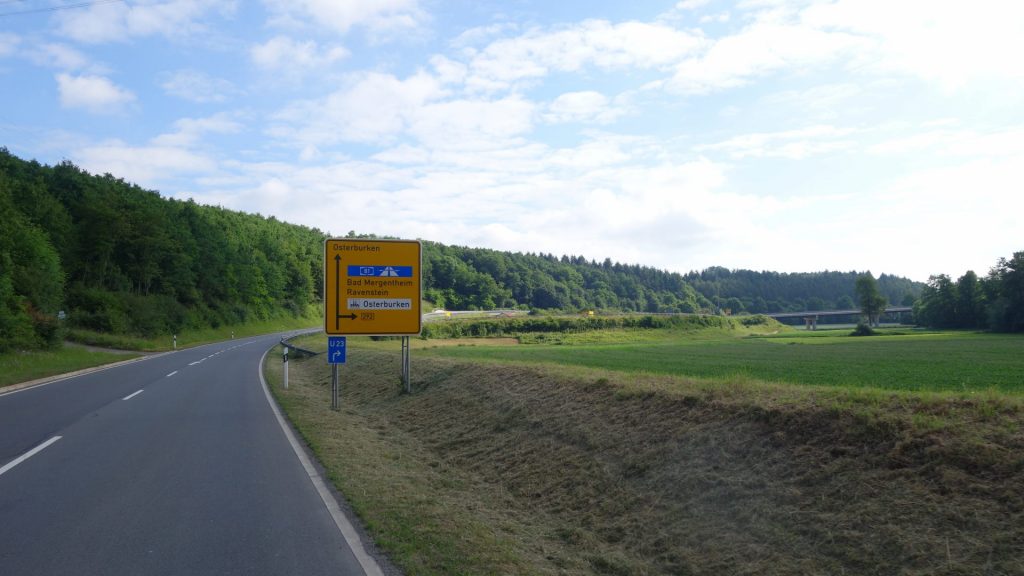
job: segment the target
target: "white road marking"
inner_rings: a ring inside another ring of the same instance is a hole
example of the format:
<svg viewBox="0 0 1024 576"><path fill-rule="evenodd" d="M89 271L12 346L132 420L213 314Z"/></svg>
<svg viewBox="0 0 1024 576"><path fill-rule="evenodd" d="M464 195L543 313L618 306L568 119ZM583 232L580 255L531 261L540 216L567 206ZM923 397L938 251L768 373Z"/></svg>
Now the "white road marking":
<svg viewBox="0 0 1024 576"><path fill-rule="evenodd" d="M0 475L2 475L33 456L62 438L62 436L55 436L16 459L12 461L0 469Z"/></svg>
<svg viewBox="0 0 1024 576"><path fill-rule="evenodd" d="M261 358L259 362L259 369L260 380L267 400L281 428L302 465L305 471L332 517L337 527L362 568L366 576L383 576L383 572L374 558L367 553L357 532L342 510L326 485L324 479L318 472L300 445L295 435L289 427L276 403L273 399L263 375L262 366L269 349Z"/></svg>
<svg viewBox="0 0 1024 576"><path fill-rule="evenodd" d="M139 390L123 398L123 400L127 401L143 392L143 390Z"/></svg>
<svg viewBox="0 0 1024 576"><path fill-rule="evenodd" d="M166 375L166 377L170 377L173 376L179 372L176 370Z"/></svg>
<svg viewBox="0 0 1024 576"><path fill-rule="evenodd" d="M199 364L203 361L201 360L199 361L193 362L188 365L191 366Z"/></svg>

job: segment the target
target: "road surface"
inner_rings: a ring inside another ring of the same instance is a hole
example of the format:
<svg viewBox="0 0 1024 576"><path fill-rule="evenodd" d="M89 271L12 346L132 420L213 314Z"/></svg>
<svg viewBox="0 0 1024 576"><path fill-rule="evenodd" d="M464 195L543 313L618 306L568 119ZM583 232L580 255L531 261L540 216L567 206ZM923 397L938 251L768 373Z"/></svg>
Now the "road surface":
<svg viewBox="0 0 1024 576"><path fill-rule="evenodd" d="M261 385L258 361L279 336L263 336L188 349L41 386L0 395L0 571L4 576L81 574L196 575L374 574L376 566L357 543L353 551L339 529L344 523L325 490L310 479L317 474L296 453Z"/></svg>

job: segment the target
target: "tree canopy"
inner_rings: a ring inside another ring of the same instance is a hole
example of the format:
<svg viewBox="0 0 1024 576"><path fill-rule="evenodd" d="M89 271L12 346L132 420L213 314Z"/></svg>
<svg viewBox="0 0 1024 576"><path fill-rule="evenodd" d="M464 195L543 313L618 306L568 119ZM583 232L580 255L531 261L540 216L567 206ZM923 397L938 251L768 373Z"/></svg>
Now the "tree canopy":
<svg viewBox="0 0 1024 576"><path fill-rule="evenodd" d="M1005 332L1024 332L1024 251L1014 253L1011 259L1001 258L985 278L979 278L975 272L969 270L955 282L946 274L931 276L920 298L915 304L915 317L920 324L937 328L967 328L972 329L985 328Z"/></svg>
<svg viewBox="0 0 1024 576"><path fill-rule="evenodd" d="M879 316L884 312L888 302L887 298L880 293L877 282L871 273L869 272L858 277L856 281L855 288L857 295L857 301L862 313L867 319L869 325L878 325L879 321Z"/></svg>

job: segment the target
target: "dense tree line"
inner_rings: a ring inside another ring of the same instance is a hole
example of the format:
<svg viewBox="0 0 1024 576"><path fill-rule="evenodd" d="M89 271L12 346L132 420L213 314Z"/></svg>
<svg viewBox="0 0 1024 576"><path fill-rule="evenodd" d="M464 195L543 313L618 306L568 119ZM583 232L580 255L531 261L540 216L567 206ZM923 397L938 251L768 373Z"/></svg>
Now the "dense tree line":
<svg viewBox="0 0 1024 576"><path fill-rule="evenodd" d="M975 272L969 271L955 281L945 274L930 277L915 307L915 317L919 324L939 328L959 328L978 329L985 328L1005 332L1024 332L1024 251L1014 253L1011 259L1001 258L985 278L979 278Z"/></svg>
<svg viewBox="0 0 1024 576"><path fill-rule="evenodd" d="M452 309L524 308L554 310L577 310L588 309L659 313L711 311L714 306L687 284L681 275L643 266L621 264L606 260L600 263L576 256L556 256L552 254L523 254L443 245L431 242L424 242L424 298L437 306Z"/></svg>
<svg viewBox="0 0 1024 576"><path fill-rule="evenodd" d="M719 307L730 309L733 313L744 312L754 313L797 312L808 310L841 310L858 308L856 289L856 282L862 273L830 271L810 273L782 273L765 271L731 270L720 267L712 267L699 272L690 272L683 278L702 295ZM878 292L892 305L912 305L922 290L922 284L897 276L882 274L877 278Z"/></svg>
<svg viewBox="0 0 1024 576"><path fill-rule="evenodd" d="M321 303L323 232L270 218L166 198L110 175L91 175L67 161L51 167L19 159L0 147L0 350L42 347L60 342L62 322L57 319L58 311L67 311L66 325L98 331L153 336L191 327L217 326L289 315L307 315ZM855 273L784 274L713 268L684 275L643 266L549 254L513 253L444 245L428 241L424 242L423 271L424 298L437 306L452 309L513 308L570 311L586 310L655 313L753 313L853 307ZM881 275L878 286L891 303L910 298L921 288L905 279Z"/></svg>
<svg viewBox="0 0 1024 576"><path fill-rule="evenodd" d="M184 327L206 327L290 315L306 315L318 301L322 277L322 232L260 216L163 198L110 175L93 176L66 162L50 167L19 159L0 148L0 349L43 347L59 340L57 311L65 310L69 326L108 332L150 335L171 333Z"/></svg>

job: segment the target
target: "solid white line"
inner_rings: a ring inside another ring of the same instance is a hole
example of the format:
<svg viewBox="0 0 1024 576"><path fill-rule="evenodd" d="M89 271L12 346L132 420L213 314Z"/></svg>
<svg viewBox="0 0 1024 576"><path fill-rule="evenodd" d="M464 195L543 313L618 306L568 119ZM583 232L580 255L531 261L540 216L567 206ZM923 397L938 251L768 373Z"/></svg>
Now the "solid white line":
<svg viewBox="0 0 1024 576"><path fill-rule="evenodd" d="M170 377L173 376L179 372L176 370L166 375L166 377Z"/></svg>
<svg viewBox="0 0 1024 576"><path fill-rule="evenodd" d="M272 397L263 375L263 362L270 350L268 349L261 358L259 362L259 370L260 380L267 400L281 428L311 481L343 537L367 576L383 576L383 572L374 558L367 553L357 532L337 503L324 481L305 453Z"/></svg>
<svg viewBox="0 0 1024 576"><path fill-rule="evenodd" d="M33 456L62 438L62 436L55 436L16 459L12 461L0 469L0 475L2 475L21 463Z"/></svg>
<svg viewBox="0 0 1024 576"><path fill-rule="evenodd" d="M143 392L143 390L139 390L123 398L123 400L127 401Z"/></svg>

